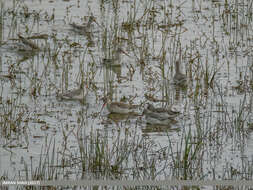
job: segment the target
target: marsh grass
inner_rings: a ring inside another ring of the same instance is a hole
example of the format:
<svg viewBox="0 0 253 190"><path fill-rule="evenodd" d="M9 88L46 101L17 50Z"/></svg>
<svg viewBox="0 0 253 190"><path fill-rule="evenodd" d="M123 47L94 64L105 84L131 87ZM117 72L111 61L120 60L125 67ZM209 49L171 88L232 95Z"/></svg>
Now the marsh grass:
<svg viewBox="0 0 253 190"><path fill-rule="evenodd" d="M172 175L178 179L182 179L186 180L188 179L203 178L205 177L200 175L205 175L203 172L203 163L202 161L204 156L203 145L203 139L199 138L195 136L192 136L191 131L190 129L181 140L180 144L177 144L177 147L176 154L172 154L172 165L171 170ZM169 141L169 151L173 150L171 141Z"/></svg>
<svg viewBox="0 0 253 190"><path fill-rule="evenodd" d="M23 140L21 135L26 133L27 127L24 122L25 122L27 115L27 108L24 104L23 106L19 105L19 99L14 97L13 97L6 100L2 100L0 117L1 121L0 120L1 126L1 136L7 140L5 145L3 146L5 147L26 146L21 144L23 143L17 143L16 145L15 141Z"/></svg>
<svg viewBox="0 0 253 190"><path fill-rule="evenodd" d="M247 154L247 142L252 141L249 128L252 118L251 76L244 65L245 55L250 61L251 38L252 2L216 2L192 1L192 5L170 1L159 2L153 1L136 1L131 2L115 1L99 1L101 9L98 13L101 20L99 31L84 36L51 30L51 34L34 35L34 32L46 23L50 26L56 24L55 10L42 12L31 9L21 1L13 1L13 6L5 11L5 4L1 1L0 36L2 41L15 38L19 34L34 42L41 50L34 55L16 59L9 56L1 56L1 102L0 118L2 142L1 147L12 152L19 147L26 148L32 144L27 132L32 129L32 120L40 118L49 129L56 128L56 139L50 139L48 144L46 138L39 157L25 157L22 162L23 172L19 173L20 179L31 180L82 179L149 179L156 180L172 177L178 179L252 179L252 158ZM177 106L181 111L176 128L181 130L160 130L161 136L155 135L156 130L145 125L141 117L124 116L115 118L111 115L101 116L98 112L101 103L100 98L108 94L119 101L126 97L143 105L148 102ZM57 91L63 92L75 86L84 84L93 92L96 99L95 103L88 99L89 106L71 103L65 105L54 98ZM177 59L183 61L182 69L187 74L189 85L184 89L180 88L176 89L169 84L175 71L174 64ZM102 58L111 59L117 47L123 47L130 56L124 56L122 66L116 68L100 66ZM192 9L192 19L186 18L185 6ZM1 178L11 179L9 172L0 172ZM70 20L71 7L67 7L66 20ZM201 28L196 34L191 33L193 26ZM226 160L233 153L238 155L231 160ZM47 99L52 98L51 102L43 102L42 97ZM122 8L126 10L125 16L121 18ZM28 103L24 101L28 94L30 99ZM31 104L39 110L33 109L27 105ZM203 29L201 24L209 26ZM235 159L238 165L232 165ZM102 122L103 119L111 122ZM226 187L217 187L218 190ZM205 7L208 2L210 7ZM88 8L91 2L87 2Z"/></svg>
<svg viewBox="0 0 253 190"><path fill-rule="evenodd" d="M47 143L44 147L42 147L39 160L37 160L37 158L30 157L30 163L28 163L24 160L20 161L23 163L24 167L23 173L24 174L20 173L19 180L57 180L61 175L60 170L61 172L62 168L66 167L64 163L60 163L59 157L59 153L57 152L56 151L55 140L54 142L51 138L48 145Z"/></svg>
<svg viewBox="0 0 253 190"><path fill-rule="evenodd" d="M120 179L124 178L129 179L155 179L163 173L163 171L167 169L168 163L166 151L162 149L154 151L151 148L156 146L154 142L153 142L147 138L141 138L127 131L123 132L117 131L115 135L116 135L117 139L112 139L107 136L103 135L98 131L94 133L90 133L89 136L85 135L85 130L81 129L76 136L78 142L80 157L72 157L73 161L76 160L81 160L75 163L81 164L82 172L82 178L90 178L92 173L95 178L101 178L106 179L111 178L116 179ZM124 138L121 138L123 134ZM148 150L150 151L143 151Z"/></svg>

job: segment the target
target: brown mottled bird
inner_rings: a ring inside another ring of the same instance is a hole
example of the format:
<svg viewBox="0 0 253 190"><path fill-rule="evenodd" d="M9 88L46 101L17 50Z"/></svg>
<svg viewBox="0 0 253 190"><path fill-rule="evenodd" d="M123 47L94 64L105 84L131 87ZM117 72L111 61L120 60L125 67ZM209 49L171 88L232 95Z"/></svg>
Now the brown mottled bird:
<svg viewBox="0 0 253 190"><path fill-rule="evenodd" d="M84 102L86 97L88 93L88 88L86 85L84 88L82 84L80 87L76 89L70 90L59 95L57 96L63 100L75 100L79 101Z"/></svg>
<svg viewBox="0 0 253 190"><path fill-rule="evenodd" d="M101 110L106 106L109 112L112 113L125 114L136 113L137 111L137 107L138 109L139 105L132 105L121 102L112 102L108 97L104 97L103 99L104 103Z"/></svg>
<svg viewBox="0 0 253 190"><path fill-rule="evenodd" d="M39 48L36 44L29 40L25 38L19 34L18 35L19 39L21 40L23 44L29 48L31 48L33 50L39 50Z"/></svg>
<svg viewBox="0 0 253 190"><path fill-rule="evenodd" d="M81 34L89 32L91 28L91 25L94 21L99 27L99 25L96 21L95 17L94 16L90 16L88 21L87 24L83 25L79 25L75 23L71 23L69 24L73 29L74 31Z"/></svg>
<svg viewBox="0 0 253 190"><path fill-rule="evenodd" d="M143 110L143 115L145 115L146 121L147 124L156 125L165 125L167 126L173 124L177 122L174 118L179 115L179 112L172 111L171 109L159 108L155 108L153 105L149 104L148 104L147 108Z"/></svg>

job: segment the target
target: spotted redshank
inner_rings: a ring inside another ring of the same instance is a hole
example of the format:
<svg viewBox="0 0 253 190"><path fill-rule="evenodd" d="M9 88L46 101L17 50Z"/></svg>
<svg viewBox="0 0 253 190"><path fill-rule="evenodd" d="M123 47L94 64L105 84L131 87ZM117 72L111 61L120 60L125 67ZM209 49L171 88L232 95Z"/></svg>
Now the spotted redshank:
<svg viewBox="0 0 253 190"><path fill-rule="evenodd" d="M179 112L173 111L171 109L159 108L155 108L152 104L148 104L147 108L143 110L143 115L145 115L146 120L147 124L156 125L169 125L177 122L176 121L174 118L179 115Z"/></svg>
<svg viewBox="0 0 253 190"><path fill-rule="evenodd" d="M155 108L152 104L148 104L147 108L145 109L144 110L144 114L149 116L152 117L159 119L175 118L175 117L179 115L180 112L174 111L170 109L162 108Z"/></svg>
<svg viewBox="0 0 253 190"><path fill-rule="evenodd" d="M121 66L121 62L120 64L121 59L121 55L124 54L128 56L129 56L123 49L118 47L112 54L112 58L104 58L102 64L106 65L107 66Z"/></svg>
<svg viewBox="0 0 253 190"><path fill-rule="evenodd" d="M96 20L94 16L90 16L88 21L87 24L83 25L79 25L75 23L71 23L69 24L73 29L75 32L82 34L89 32L91 29L92 23L95 22L99 27L99 25Z"/></svg>
<svg viewBox="0 0 253 190"><path fill-rule="evenodd" d="M28 48L26 49L31 49L35 51L38 50L39 50L39 48L36 44L29 40L25 38L19 34L18 35L19 39L21 40L23 44Z"/></svg>
<svg viewBox="0 0 253 190"><path fill-rule="evenodd" d="M103 99L104 103L101 110L102 112L102 109L106 106L109 112L111 113L126 114L137 113L138 111L138 109L136 109L140 106L138 105L132 105L121 102L111 102L111 101L108 97L104 97Z"/></svg>
<svg viewBox="0 0 253 190"><path fill-rule="evenodd" d="M63 100L75 100L79 101L84 102L87 94L87 90L88 91L87 87L84 88L82 84L78 89L76 89L70 90L66 92L59 95L57 96Z"/></svg>

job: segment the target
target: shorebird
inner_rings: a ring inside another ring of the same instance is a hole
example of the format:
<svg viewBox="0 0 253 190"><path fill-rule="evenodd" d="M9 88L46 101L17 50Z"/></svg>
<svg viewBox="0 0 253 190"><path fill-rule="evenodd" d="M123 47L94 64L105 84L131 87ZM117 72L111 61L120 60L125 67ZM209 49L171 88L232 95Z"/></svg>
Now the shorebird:
<svg viewBox="0 0 253 190"><path fill-rule="evenodd" d="M125 114L137 113L137 107L138 109L139 105L132 105L121 102L111 102L111 101L108 97L104 97L103 99L104 103L101 110L102 112L102 109L106 106L108 110L110 113Z"/></svg>
<svg viewBox="0 0 253 190"><path fill-rule="evenodd" d="M143 114L144 114L151 117L159 119L163 120L162 119L174 118L179 115L180 112L177 112L170 109L162 108L155 108L152 104L148 104L147 108L145 109L144 110Z"/></svg>
<svg viewBox="0 0 253 190"><path fill-rule="evenodd" d="M185 86L187 81L187 78L185 74L181 73L180 68L180 62L177 60L175 63L175 74L173 78L173 84L176 85L181 86Z"/></svg>
<svg viewBox="0 0 253 190"><path fill-rule="evenodd" d="M106 65L107 66L121 66L120 59L121 61L121 55L122 53L128 56L129 56L123 49L118 47L113 53L112 56L112 58L104 58L102 62L102 64Z"/></svg>
<svg viewBox="0 0 253 190"><path fill-rule="evenodd" d="M74 31L80 34L84 34L85 33L90 32L91 26L91 25L94 21L99 27L99 25L96 20L94 16L90 16L88 21L87 24L83 25L79 25L75 23L71 23L69 24L73 29Z"/></svg>
<svg viewBox="0 0 253 190"><path fill-rule="evenodd" d="M179 112L173 111L170 109L160 108L156 108L152 105L150 104L148 104L147 108L143 110L143 115L145 115L147 124L156 125L169 125L177 122L176 121L174 118L179 115Z"/></svg>
<svg viewBox="0 0 253 190"><path fill-rule="evenodd" d="M35 50L35 51L40 49L36 44L25 38L19 34L18 35L19 39L21 40L23 44L28 48L26 49L30 49Z"/></svg>
<svg viewBox="0 0 253 190"><path fill-rule="evenodd" d="M82 85L77 89L70 90L66 92L59 95L57 96L63 100L75 100L84 102L87 94L87 88L84 88Z"/></svg>

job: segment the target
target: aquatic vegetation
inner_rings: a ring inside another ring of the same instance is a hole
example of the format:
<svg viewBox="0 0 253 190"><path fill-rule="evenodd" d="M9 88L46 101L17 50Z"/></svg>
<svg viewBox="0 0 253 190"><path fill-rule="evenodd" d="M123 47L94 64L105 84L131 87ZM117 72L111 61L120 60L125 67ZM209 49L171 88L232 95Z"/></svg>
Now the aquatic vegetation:
<svg viewBox="0 0 253 190"><path fill-rule="evenodd" d="M1 164L0 179L39 180L83 179L116 179L157 180L170 178L187 180L240 179L252 180L253 173L252 166L252 84L251 21L252 10L250 2L206 1L142 1L61 1L20 1L0 2L0 116L0 142Z"/></svg>

